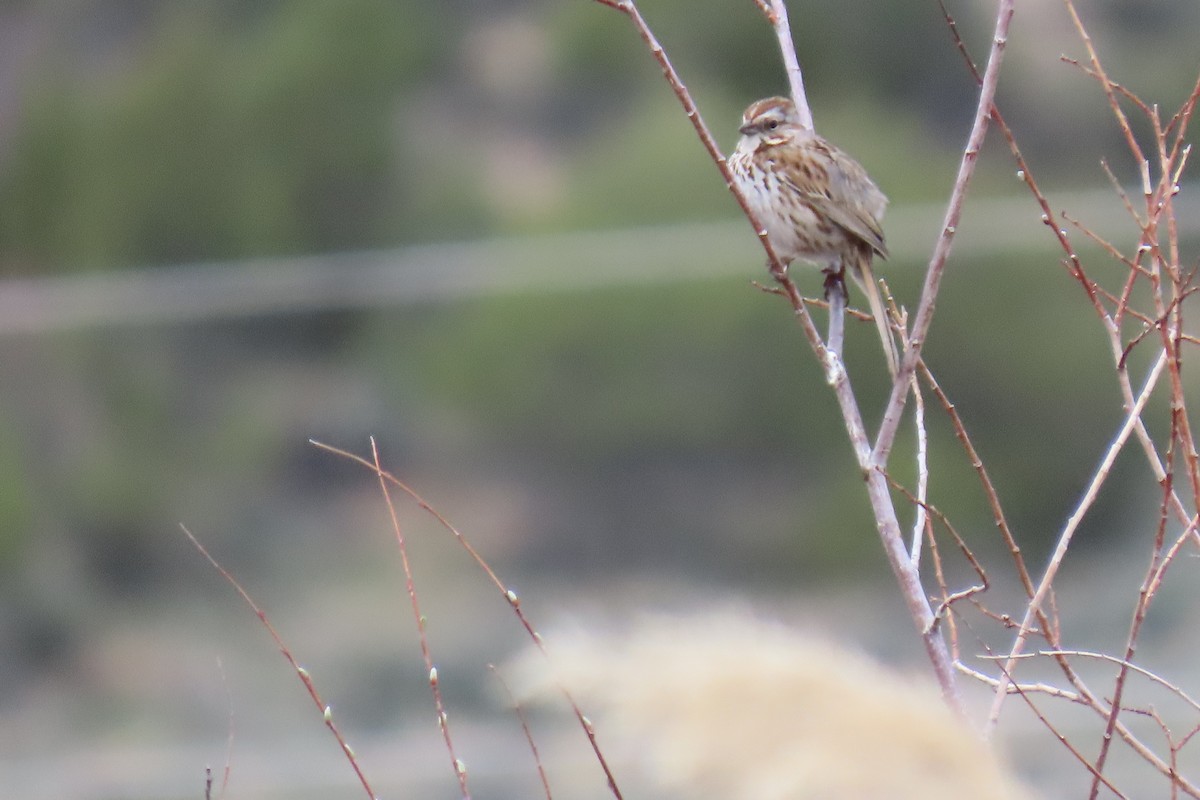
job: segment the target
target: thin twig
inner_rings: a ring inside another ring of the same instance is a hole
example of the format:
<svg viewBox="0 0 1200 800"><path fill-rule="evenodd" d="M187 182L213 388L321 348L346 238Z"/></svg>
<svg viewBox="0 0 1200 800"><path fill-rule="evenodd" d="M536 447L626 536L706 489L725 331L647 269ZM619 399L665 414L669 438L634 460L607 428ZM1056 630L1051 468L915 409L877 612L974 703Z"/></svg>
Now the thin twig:
<svg viewBox="0 0 1200 800"><path fill-rule="evenodd" d="M954 603L987 591L990 586L985 570L957 530L942 511L933 505L921 500L900 483L888 476L889 482L911 502L923 508L928 515L940 522L954 540L963 555L982 583L951 593L943 585L943 599L934 615L939 620Z"/></svg>
<svg viewBox="0 0 1200 800"><path fill-rule="evenodd" d="M1084 705L1089 704L1082 696L1075 692L1045 683L1012 682L1005 681L1005 691L1011 694L1043 694L1056 699L1063 699L1075 704ZM956 666L960 672L994 689L998 689L1001 684L1001 679L992 677L984 673L960 663Z"/></svg>
<svg viewBox="0 0 1200 800"><path fill-rule="evenodd" d="M1137 401L1110 445L1095 472L1092 480L1060 535L1052 556L1044 574L1028 604L1022 622L1009 653L1009 659L1002 668L1005 675L1010 674L1015 667L1015 660L1022 652L1032 624L1048 594L1076 531L1084 516L1091 507L1116 458L1133 430L1167 360L1164 353L1156 363ZM987 723L988 728L994 728L997 723L1007 692L998 690L995 694Z"/></svg>
<svg viewBox="0 0 1200 800"><path fill-rule="evenodd" d="M771 14L768 18L777 38L786 73L788 77L791 95L796 107L800 125L807 130L815 130L813 117L807 98L801 68L798 61L791 33L785 0L771 0Z"/></svg>
<svg viewBox="0 0 1200 800"><path fill-rule="evenodd" d="M340 448L310 439L309 443L318 448L357 463L376 473L379 479L402 491L416 503L420 509L434 518L443 529L450 533L458 544L484 573L503 597L535 646L545 657L549 657L543 638L537 631L523 609L518 595L501 580L498 575L461 532L413 489L390 472L382 469L372 461ZM622 795L610 766L600 747L593 726L572 694L564 685L558 682L557 687L588 739L594 755L605 774L610 791L617 800L622 800Z"/></svg>
<svg viewBox="0 0 1200 800"><path fill-rule="evenodd" d="M776 19L771 0L752 0L767 20L769 24L775 25Z"/></svg>
<svg viewBox="0 0 1200 800"><path fill-rule="evenodd" d="M222 661L218 656L217 665L225 691L228 711L227 718L227 728L225 762L222 772L222 777L217 797L221 800L225 797L232 771L232 759L235 736L235 717L232 693Z"/></svg>
<svg viewBox="0 0 1200 800"><path fill-rule="evenodd" d="M1021 550L1003 512L998 494L987 470L968 434L956 407L951 401L924 362L921 365L922 375L944 409L954 429L955 433L981 483L984 492L989 504L995 526L1000 533L1010 554L1027 597L1032 597L1035 590Z"/></svg>
<svg viewBox="0 0 1200 800"><path fill-rule="evenodd" d="M1127 118L1120 106L1116 95L1119 88L1108 77L1101 64L1091 39L1079 16L1072 0L1064 0L1064 4L1087 51L1096 78L1101 83L1109 102L1110 107L1126 139L1127 144L1137 163L1146 164L1147 160L1138 143Z"/></svg>
<svg viewBox="0 0 1200 800"><path fill-rule="evenodd" d="M1050 720L1034 702L1033 697L1022 689L1023 684L1017 684L1010 673L1004 672L1001 666L1002 678L998 680L990 678L979 673L975 673L980 679L999 688L1006 687L1008 692L1019 695L1039 721L1068 751L1081 765L1113 792L1116 797L1128 800L1127 796L1123 793L1108 779L1103 776L1094 763L1087 758ZM1074 696L1067 694L1061 696L1094 708L1094 699L1084 692ZM989 654L981 657L986 658L999 658L990 653L989 648Z"/></svg>
<svg viewBox="0 0 1200 800"><path fill-rule="evenodd" d="M913 397L914 425L916 436L917 496L918 502L914 519L910 550L910 558L915 568L920 569L921 545L927 525L928 515L925 505L928 501L929 470L928 465L928 433L925 422L925 402L917 376L914 375L912 386Z"/></svg>
<svg viewBox="0 0 1200 800"><path fill-rule="evenodd" d="M1124 659L1109 654L1084 650L1043 650L1031 655L1054 656L1061 656L1087 658L1104 661L1118 665L1126 669L1137 673L1166 689L1200 713L1200 703L1181 688L1150 670Z"/></svg>
<svg viewBox="0 0 1200 800"><path fill-rule="evenodd" d="M450 730L447 713L440 687L438 670L433 662L426 632L426 617L422 614L409 558L407 545L380 461L376 440L371 436L370 443L372 458L371 466L375 471L395 535L405 577L406 589L417 628L420 650L427 672L429 684L436 708L439 727L464 800L471 800L467 780L467 772L464 762L457 757Z"/></svg>
<svg viewBox="0 0 1200 800"><path fill-rule="evenodd" d="M523 707L516 699L507 683L495 665L489 663L488 668L498 681L516 714L533 758L547 800L552 800L552 794L548 777L533 736Z"/></svg>
<svg viewBox="0 0 1200 800"><path fill-rule="evenodd" d="M921 297L914 319L909 348L902 359L873 449L872 457L873 467L886 467L907 397L909 381L917 366L934 313L938 293L976 163L987 132L1014 8L1014 0L998 0L997 14L987 66L983 75L973 124L965 146L941 231L928 266Z"/></svg>
<svg viewBox="0 0 1200 800"><path fill-rule="evenodd" d="M1151 109L1139 97L1126 87L1114 81L1109 81L1107 77L1097 70L1082 63L1077 59L1062 55L1059 60L1064 63L1076 67L1084 74L1102 83L1108 82L1113 92L1125 98L1135 105L1139 110L1148 115L1152 113Z"/></svg>
<svg viewBox="0 0 1200 800"><path fill-rule="evenodd" d="M1171 119L1166 128L1167 133L1174 133L1175 139L1175 146L1171 154L1171 159L1174 160L1178 155L1180 147L1191 147L1185 144L1185 138L1188 125L1200 98L1200 74L1198 74L1197 79L1189 96L1178 112Z"/></svg>
<svg viewBox="0 0 1200 800"><path fill-rule="evenodd" d="M368 796L372 800L377 797L362 770L352 749L333 720L331 708L322 699L309 672L298 663L290 649L276 630L266 614L231 573L215 559L185 525L179 525L182 531L196 549L236 592L242 600L255 614L293 670L301 681L310 697L322 715L324 723L334 736Z"/></svg>
<svg viewBox="0 0 1200 800"><path fill-rule="evenodd" d="M1086 279L1080 263L1063 230L1050 224L1052 216L1048 205L1033 181L1032 175L1024 161L1008 128L998 110L993 107L993 117L999 125L1018 163L1018 175L1023 178L1043 208L1043 219L1054 231L1068 257L1068 262L1073 272L1087 292L1112 338L1116 352L1120 353L1118 328L1097 301L1097 287L1090 281ZM1150 440L1144 426L1139 418L1136 424L1138 436L1152 465L1162 472L1153 444ZM1128 384L1123 368L1124 360L1118 356L1118 373L1127 396L1126 411L1133 406L1132 392L1125 388ZM978 75L961 41L958 37L952 19L946 14L952 32L973 74ZM1060 659L1060 664L1072 682L1077 684L1077 678L1067 664ZM1183 511L1177 497L1172 493L1172 498L1178 515ZM1125 308L1125 299L1118 303L1118 313ZM1127 207L1137 222L1137 216L1127 202ZM1128 740L1122 726L1117 726L1122 736ZM1046 624L1039 610L1038 615L1044 628ZM1162 762L1157 762L1156 766L1163 770ZM1125 293L1126 298L1131 287L1128 286ZM1144 223L1138 226L1144 228Z"/></svg>

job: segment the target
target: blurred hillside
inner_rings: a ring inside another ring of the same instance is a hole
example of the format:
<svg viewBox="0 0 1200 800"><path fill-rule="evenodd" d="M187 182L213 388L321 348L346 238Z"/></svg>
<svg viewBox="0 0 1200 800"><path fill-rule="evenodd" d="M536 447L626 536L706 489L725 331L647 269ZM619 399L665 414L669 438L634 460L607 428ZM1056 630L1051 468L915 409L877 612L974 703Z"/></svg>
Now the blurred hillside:
<svg viewBox="0 0 1200 800"><path fill-rule="evenodd" d="M36 758L23 797L195 797L199 772L138 783L146 758L108 779L91 772L38 796L39 780L88 766L74 756L100 746L140 753L148 740L222 742L226 709L213 677L210 654L262 650L267 679L233 676L249 742L274 741L273 723L289 723L308 700L274 686L291 678L176 531L183 520L267 602L340 690L353 724L376 734L427 710L382 511L371 475L312 448L310 438L362 452L376 435L387 463L465 531L542 612L703 596L836 593L872 647L904 661L917 653L906 619L888 602L886 570L831 395L783 304L748 285L763 276L761 253L649 56L622 16L588 1L210 0L200 3L28 0L0 5L0 305L0 335L0 759ZM992 140L985 151L958 253L948 272L927 357L976 439L1034 564L1076 498L1117 423L1119 400L1093 313L1065 273L1003 146ZM974 88L934 3L792 0L792 22L819 130L859 158L893 200L885 226L896 255L880 271L911 308L970 121ZM1098 165L1104 156L1123 180L1135 175L1097 85L1058 57L1083 53L1059 4L1019 8L998 100L1046 194L1126 245L1135 238ZM772 37L750 1L646 0L640 4L724 147L732 147L742 106L785 87ZM1193 0L1092 0L1078 4L1115 80L1173 110L1195 82L1200 5ZM455 550L418 538L430 605L441 613L443 658L475 668L515 641L507 622L478 617L487 597ZM946 423L931 413L934 500L984 554L997 548L988 511ZM1084 528L1100 557L1121 549L1124 522L1158 491L1134 464L1119 462L1115 491ZM851 326L847 357L870 420L884 405L882 361L865 326ZM991 3L948 2L977 58L987 52ZM307 275L304 292L278 305L235 289L291 273ZM232 276L233 298L208 294L219 276ZM462 704L483 704L483 691L463 681ZM219 749L168 763L220 761ZM474 269L446 277L465 252ZM1098 247L1080 250L1102 270Z"/></svg>
<svg viewBox="0 0 1200 800"><path fill-rule="evenodd" d="M712 190L714 178L645 51L624 26L587 2L394 3L384 0L164 3L45 0L0 8L0 168L0 271L29 274L360 248L511 232L603 227L727 215L730 199ZM965 133L973 88L933 4L849 2L797 4L794 26L820 128L867 162L894 200L941 197L953 168L946 158ZM1020 14L1000 101L1045 178L1082 180L1119 141L1088 81L1056 61L1060 51L1077 52L1062 10L1046 4ZM772 39L752 4L661 0L644 8L714 127L732 145L734 121L747 100L784 88ZM1083 3L1097 40L1125 84L1149 97L1177 98L1191 84L1188 70L1172 68L1179 54L1192 51L1200 10L1190 1ZM984 54L990 6L977 0L952 6L968 43Z"/></svg>

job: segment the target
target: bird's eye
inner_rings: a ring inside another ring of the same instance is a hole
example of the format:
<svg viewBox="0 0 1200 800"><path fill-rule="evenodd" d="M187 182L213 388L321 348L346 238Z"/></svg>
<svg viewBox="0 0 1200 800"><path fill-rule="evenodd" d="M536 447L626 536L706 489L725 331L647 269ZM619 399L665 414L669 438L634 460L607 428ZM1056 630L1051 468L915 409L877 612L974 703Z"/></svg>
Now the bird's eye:
<svg viewBox="0 0 1200 800"><path fill-rule="evenodd" d="M766 124L766 128L769 130L773 130L777 129L779 124L777 120L769 120Z"/></svg>

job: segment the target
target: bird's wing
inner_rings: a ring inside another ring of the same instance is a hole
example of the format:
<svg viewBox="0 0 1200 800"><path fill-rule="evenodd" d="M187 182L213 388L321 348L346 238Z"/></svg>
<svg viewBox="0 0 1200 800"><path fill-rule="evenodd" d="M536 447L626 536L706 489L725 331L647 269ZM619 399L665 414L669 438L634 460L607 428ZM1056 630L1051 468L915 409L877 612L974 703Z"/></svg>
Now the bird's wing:
<svg viewBox="0 0 1200 800"><path fill-rule="evenodd" d="M798 171L789 172L784 182L818 212L860 239L883 258L888 255L883 233L877 215L881 215L888 200L856 162L847 155L839 151L826 143L822 142L812 149L823 167L824 176Z"/></svg>

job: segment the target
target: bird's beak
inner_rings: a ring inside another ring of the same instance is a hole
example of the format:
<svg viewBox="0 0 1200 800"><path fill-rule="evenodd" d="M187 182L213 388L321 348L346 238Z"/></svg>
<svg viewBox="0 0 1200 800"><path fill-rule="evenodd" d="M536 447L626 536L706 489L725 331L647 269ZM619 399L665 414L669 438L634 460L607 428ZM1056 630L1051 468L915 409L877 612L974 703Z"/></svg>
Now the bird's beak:
<svg viewBox="0 0 1200 800"><path fill-rule="evenodd" d="M739 132L744 135L749 135L753 133L755 126L751 123L747 123L739 128Z"/></svg>

